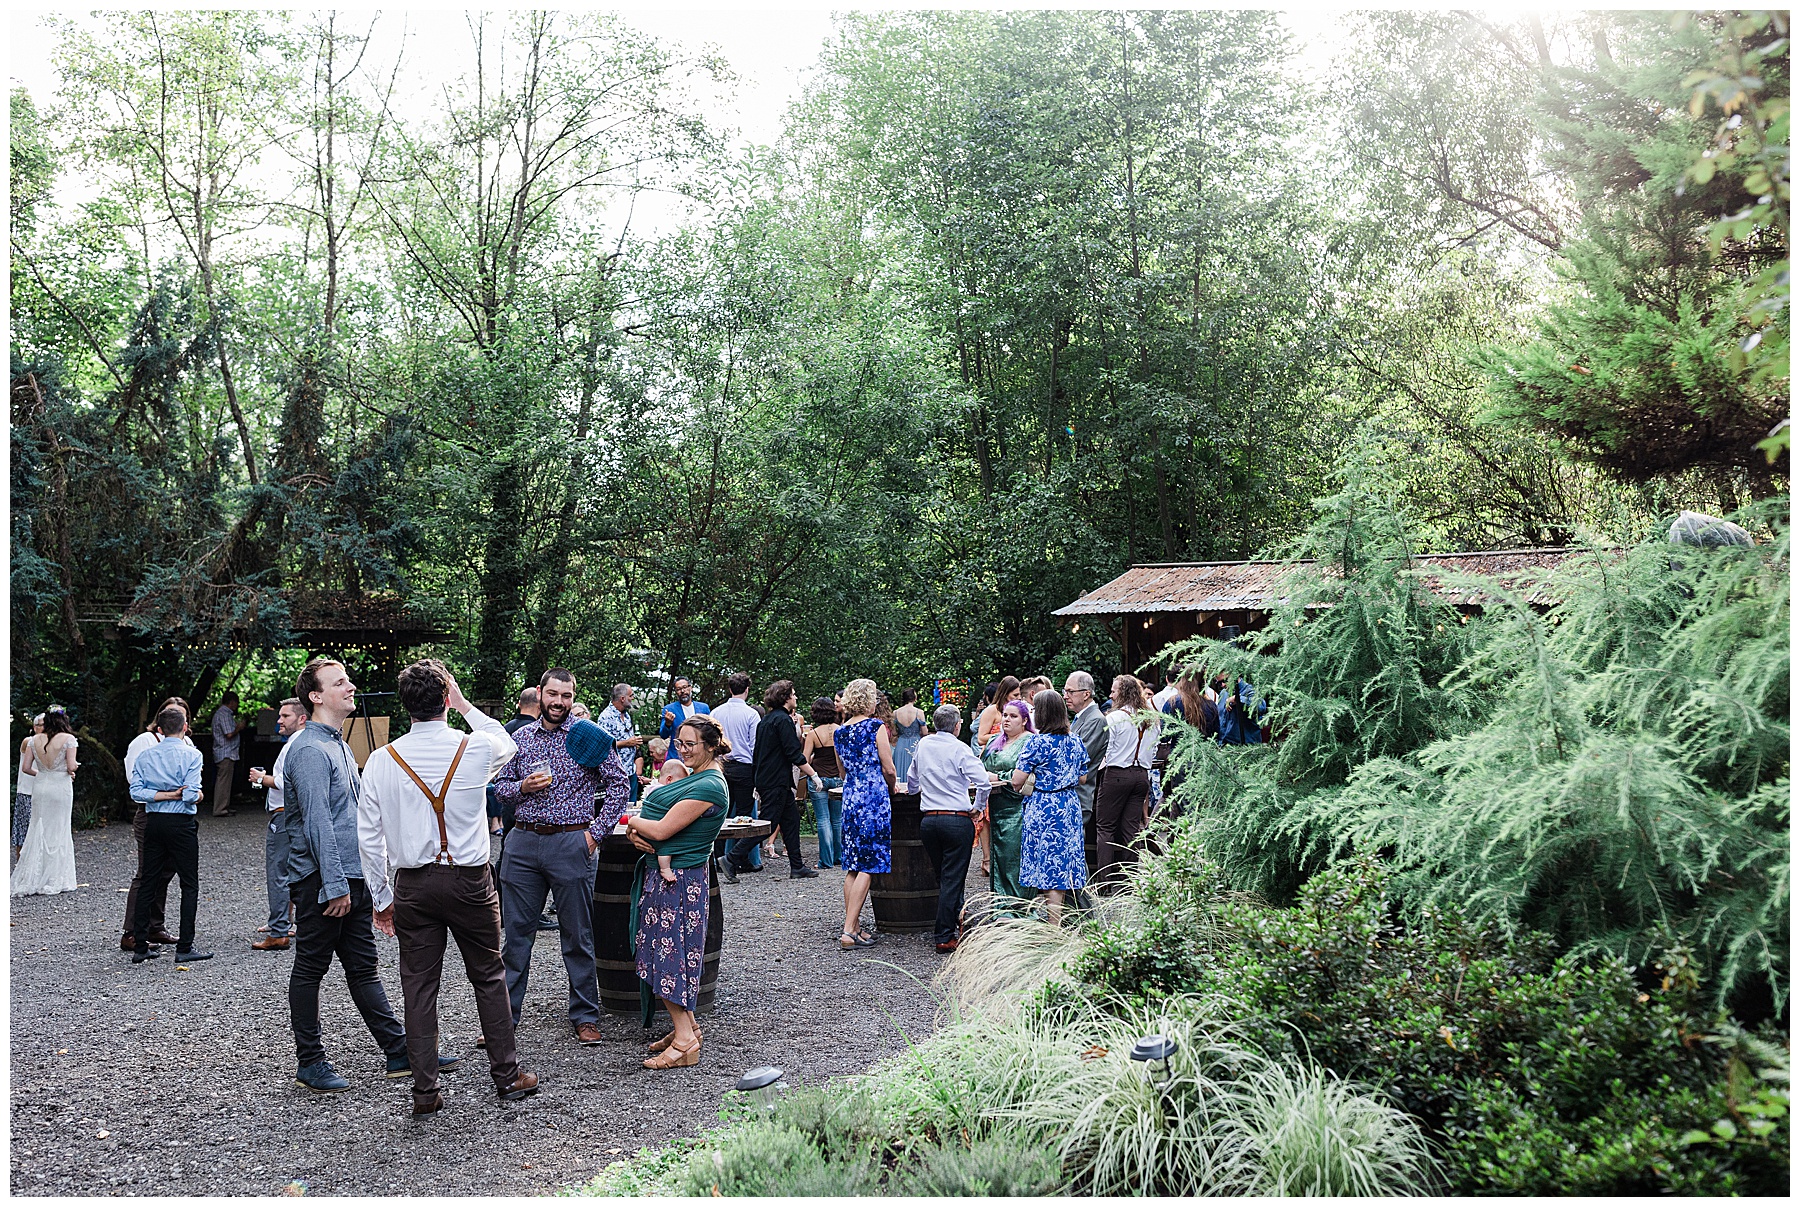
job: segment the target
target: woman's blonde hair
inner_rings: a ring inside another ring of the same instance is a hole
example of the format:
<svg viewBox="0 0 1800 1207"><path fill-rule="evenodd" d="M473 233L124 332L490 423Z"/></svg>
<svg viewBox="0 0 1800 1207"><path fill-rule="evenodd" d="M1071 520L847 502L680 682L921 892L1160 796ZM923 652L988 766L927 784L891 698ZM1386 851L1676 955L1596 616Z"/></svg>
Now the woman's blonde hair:
<svg viewBox="0 0 1800 1207"><path fill-rule="evenodd" d="M879 699L879 690L874 680L866 678L858 678L849 682L844 689L842 700L847 715L854 716L862 715L869 716L874 715Z"/></svg>

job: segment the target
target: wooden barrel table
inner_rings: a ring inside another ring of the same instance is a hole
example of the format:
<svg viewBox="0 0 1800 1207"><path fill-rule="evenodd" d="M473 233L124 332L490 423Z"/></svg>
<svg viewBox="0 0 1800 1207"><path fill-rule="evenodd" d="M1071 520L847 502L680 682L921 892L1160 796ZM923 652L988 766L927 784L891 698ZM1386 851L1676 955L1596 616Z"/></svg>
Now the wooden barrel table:
<svg viewBox="0 0 1800 1207"><path fill-rule="evenodd" d="M878 929L883 932L907 933L934 930L939 894L937 880L922 843L920 827L921 817L919 793L897 793L890 794L891 809L890 872L871 875L871 896Z"/></svg>
<svg viewBox="0 0 1800 1207"><path fill-rule="evenodd" d="M593 900L593 920L598 988L602 1008L609 1014L637 1016L641 1008L631 925L631 893L641 852L631 844L622 821L598 851ZM704 944L704 962L697 1011L708 1012L713 1006L723 938L722 899L713 860L708 863L708 913ZM774 829L771 822L753 822L742 826L728 826L720 833L727 838L764 838Z"/></svg>

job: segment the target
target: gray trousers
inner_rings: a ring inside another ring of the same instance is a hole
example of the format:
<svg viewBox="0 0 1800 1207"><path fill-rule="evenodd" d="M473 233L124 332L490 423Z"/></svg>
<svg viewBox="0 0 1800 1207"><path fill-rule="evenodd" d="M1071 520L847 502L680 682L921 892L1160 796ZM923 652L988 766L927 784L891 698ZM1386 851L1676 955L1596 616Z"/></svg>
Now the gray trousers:
<svg viewBox="0 0 1800 1207"><path fill-rule="evenodd" d="M290 842L282 811L278 810L267 814L269 825L265 835L265 860L269 915L267 924L270 936L285 936L290 933L287 870Z"/></svg>
<svg viewBox="0 0 1800 1207"><path fill-rule="evenodd" d="M518 1026L528 984L532 949L547 896L554 896L560 930L562 956L569 979L569 1018L572 1024L600 1022L592 915L592 899L597 859L588 852L585 831L543 835L516 826L506 837L500 868L505 977L514 1026Z"/></svg>

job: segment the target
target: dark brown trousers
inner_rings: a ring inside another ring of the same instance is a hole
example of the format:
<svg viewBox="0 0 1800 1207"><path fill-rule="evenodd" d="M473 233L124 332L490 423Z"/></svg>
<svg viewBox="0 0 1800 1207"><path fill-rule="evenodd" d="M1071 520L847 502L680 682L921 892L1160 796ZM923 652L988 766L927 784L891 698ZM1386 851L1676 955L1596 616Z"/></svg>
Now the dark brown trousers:
<svg viewBox="0 0 1800 1207"><path fill-rule="evenodd" d="M501 923L498 898L487 864L465 867L435 864L397 870L394 877L394 925L400 949L399 963L407 1042L415 1096L428 1098L438 1090L438 1000L447 936L455 938L473 989L493 1079L499 1090L511 1086L519 1073L514 1029L501 954Z"/></svg>
<svg viewBox="0 0 1800 1207"><path fill-rule="evenodd" d="M131 935L134 931L137 903L144 879L144 858L148 812L142 803L136 806L132 827L137 857L136 869L129 888L122 928L122 934ZM160 891L154 894L150 904L150 929L154 932L165 931L166 883Z"/></svg>
<svg viewBox="0 0 1800 1207"><path fill-rule="evenodd" d="M1115 767L1105 768L1097 791L1094 817L1098 841L1097 855L1100 865L1092 879L1096 886L1110 888L1122 880L1125 868L1136 862L1136 851L1133 845L1142 828L1149 797L1148 771L1141 767Z"/></svg>

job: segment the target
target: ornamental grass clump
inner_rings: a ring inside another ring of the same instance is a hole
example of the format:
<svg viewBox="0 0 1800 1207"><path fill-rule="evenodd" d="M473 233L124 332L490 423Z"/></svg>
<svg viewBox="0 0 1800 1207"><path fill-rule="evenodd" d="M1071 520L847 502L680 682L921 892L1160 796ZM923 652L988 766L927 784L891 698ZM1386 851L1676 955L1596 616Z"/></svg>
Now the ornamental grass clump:
<svg viewBox="0 0 1800 1207"><path fill-rule="evenodd" d="M1274 1196L1390 1196L1414 1194L1427 1185L1431 1164L1421 1132L1413 1120L1319 1068L1290 1068L1277 1065L1246 1076L1246 1121L1259 1146L1260 1180L1253 1193Z"/></svg>

